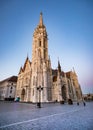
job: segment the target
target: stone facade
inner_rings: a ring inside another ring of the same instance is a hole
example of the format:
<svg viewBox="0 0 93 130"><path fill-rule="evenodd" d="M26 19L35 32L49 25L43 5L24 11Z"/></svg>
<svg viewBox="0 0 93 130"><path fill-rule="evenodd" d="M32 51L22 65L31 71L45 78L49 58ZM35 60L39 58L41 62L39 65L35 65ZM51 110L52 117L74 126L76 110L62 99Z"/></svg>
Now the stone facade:
<svg viewBox="0 0 93 130"><path fill-rule="evenodd" d="M33 102L35 103L40 101L42 102L59 101L63 100L67 101L70 97L73 100L78 100L82 99L82 95L80 85L79 85L77 76L74 70L73 72L71 71L66 73L62 71L61 72L61 67L59 61L58 62L58 68L57 70L53 70L51 66L51 62L50 58L48 54L48 38L46 28L44 24L43 23L42 12L40 15L40 19L39 23L34 31L33 35L32 54L32 63L27 56L24 66L20 68L20 70L18 76L16 93L16 97L20 97L20 101ZM38 88L38 87L40 87L43 89L39 91Z"/></svg>
<svg viewBox="0 0 93 130"><path fill-rule="evenodd" d="M10 77L2 81L0 81L0 100L14 100L15 99L15 95L17 82L17 76L14 76Z"/></svg>

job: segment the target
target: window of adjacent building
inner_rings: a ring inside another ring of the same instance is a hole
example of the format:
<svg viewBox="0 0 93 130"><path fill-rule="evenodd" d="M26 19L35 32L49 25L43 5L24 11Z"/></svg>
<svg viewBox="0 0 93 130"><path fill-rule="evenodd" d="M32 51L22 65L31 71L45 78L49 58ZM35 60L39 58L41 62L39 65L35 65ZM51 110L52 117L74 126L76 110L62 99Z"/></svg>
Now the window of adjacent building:
<svg viewBox="0 0 93 130"><path fill-rule="evenodd" d="M10 90L10 93L12 93L12 90Z"/></svg>

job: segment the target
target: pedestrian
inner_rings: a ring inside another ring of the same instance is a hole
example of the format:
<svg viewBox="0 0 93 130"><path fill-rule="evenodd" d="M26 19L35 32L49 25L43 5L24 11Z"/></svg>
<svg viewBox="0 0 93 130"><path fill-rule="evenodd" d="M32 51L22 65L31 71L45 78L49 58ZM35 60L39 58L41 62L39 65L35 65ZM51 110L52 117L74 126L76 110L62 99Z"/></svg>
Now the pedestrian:
<svg viewBox="0 0 93 130"><path fill-rule="evenodd" d="M85 100L84 102L83 100L83 105L86 106Z"/></svg>
<svg viewBox="0 0 93 130"><path fill-rule="evenodd" d="M79 102L77 102L77 105L79 105Z"/></svg>

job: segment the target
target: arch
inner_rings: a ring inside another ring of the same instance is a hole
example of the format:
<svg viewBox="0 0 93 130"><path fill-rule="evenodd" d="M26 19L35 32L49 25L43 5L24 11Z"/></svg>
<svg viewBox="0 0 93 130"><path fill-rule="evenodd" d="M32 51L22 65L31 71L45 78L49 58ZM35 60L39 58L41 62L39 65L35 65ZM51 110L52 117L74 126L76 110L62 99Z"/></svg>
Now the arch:
<svg viewBox="0 0 93 130"><path fill-rule="evenodd" d="M46 44L45 46L46 43L46 40L44 38L43 47L46 48Z"/></svg>
<svg viewBox="0 0 93 130"><path fill-rule="evenodd" d="M78 90L76 90L77 101L78 100L80 99L80 95Z"/></svg>
<svg viewBox="0 0 93 130"><path fill-rule="evenodd" d="M68 79L68 88L70 94L72 92L71 89L70 81Z"/></svg>
<svg viewBox="0 0 93 130"><path fill-rule="evenodd" d="M67 98L66 93L66 86L64 84L61 89L62 93L62 96L64 100L65 102Z"/></svg>
<svg viewBox="0 0 93 130"><path fill-rule="evenodd" d="M44 50L44 60L46 57L46 50Z"/></svg>
<svg viewBox="0 0 93 130"><path fill-rule="evenodd" d="M57 80L57 76L53 76L53 82L56 82Z"/></svg>
<svg viewBox="0 0 93 130"><path fill-rule="evenodd" d="M21 100L24 101L25 95L25 89L23 88L21 92Z"/></svg>
<svg viewBox="0 0 93 130"><path fill-rule="evenodd" d="M42 76L42 86L44 86L44 76Z"/></svg>
<svg viewBox="0 0 93 130"><path fill-rule="evenodd" d="M41 40L39 38L39 47L41 47Z"/></svg>

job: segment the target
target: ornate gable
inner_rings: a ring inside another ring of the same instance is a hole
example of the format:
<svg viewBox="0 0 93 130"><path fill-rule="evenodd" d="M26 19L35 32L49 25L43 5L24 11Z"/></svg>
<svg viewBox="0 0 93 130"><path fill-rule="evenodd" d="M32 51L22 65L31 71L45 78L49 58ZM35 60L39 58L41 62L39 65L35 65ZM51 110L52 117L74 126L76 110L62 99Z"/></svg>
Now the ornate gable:
<svg viewBox="0 0 93 130"><path fill-rule="evenodd" d="M25 72L26 70L29 71L31 70L31 63L28 57L26 58L23 68L21 65L20 69L19 74L21 74Z"/></svg>
<svg viewBox="0 0 93 130"><path fill-rule="evenodd" d="M23 71L23 68L21 66L20 69L19 73L20 75Z"/></svg>
<svg viewBox="0 0 93 130"><path fill-rule="evenodd" d="M28 70L30 71L31 67L31 63L28 57L27 57L24 64L23 69L23 71L27 71L25 70L29 71Z"/></svg>

